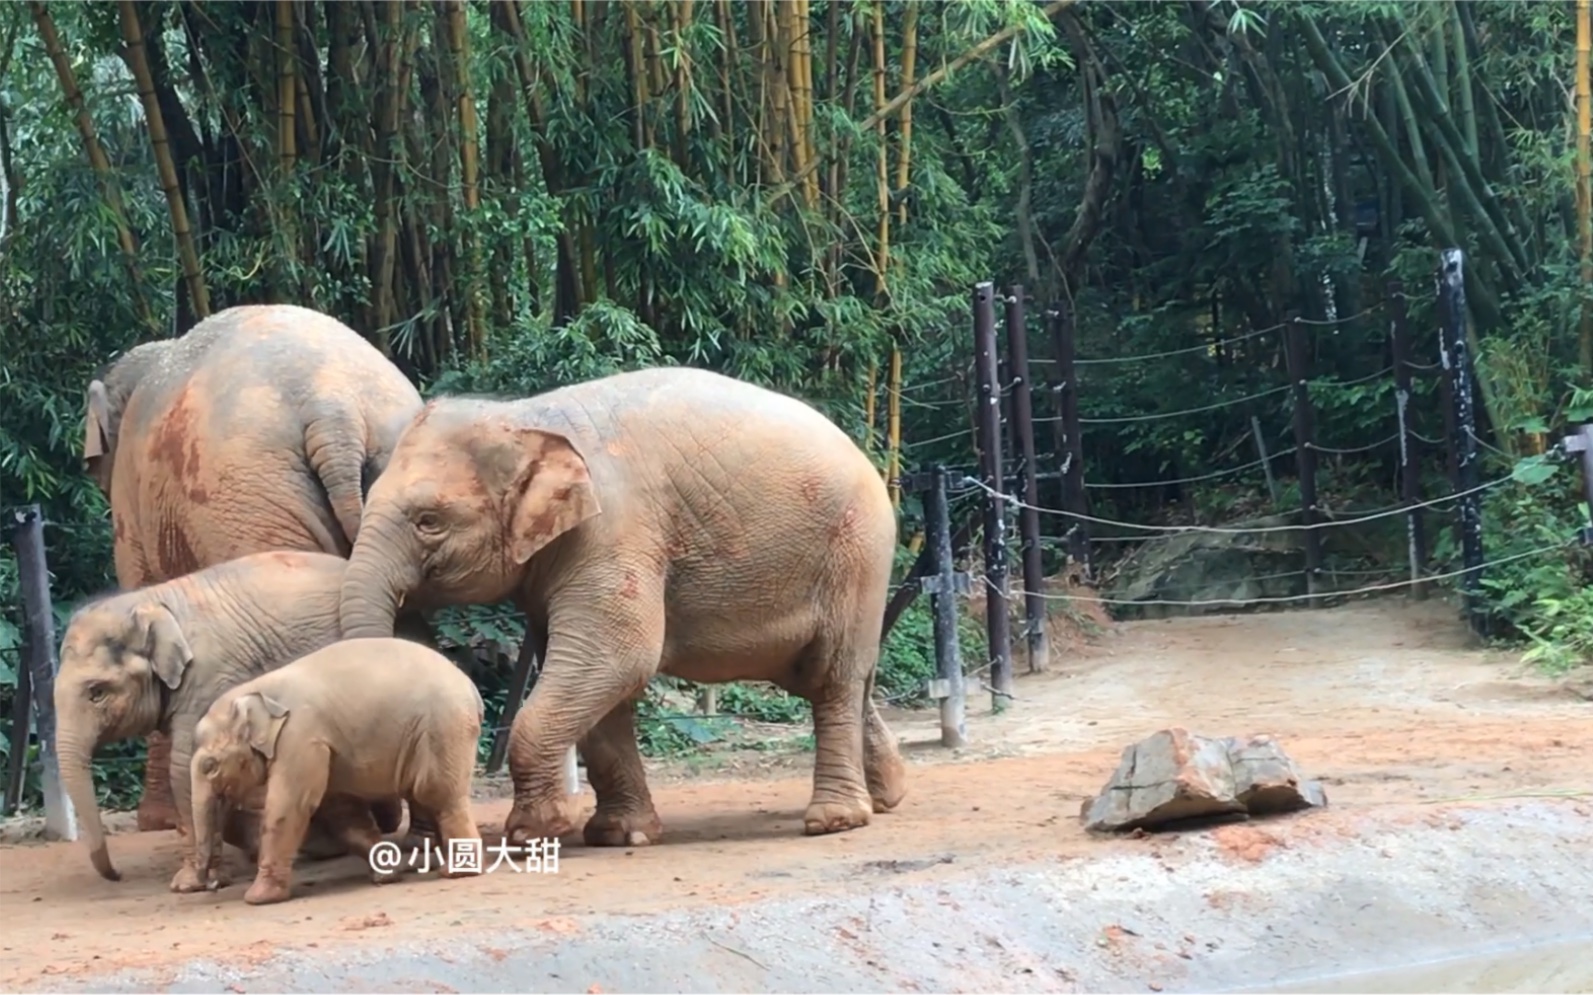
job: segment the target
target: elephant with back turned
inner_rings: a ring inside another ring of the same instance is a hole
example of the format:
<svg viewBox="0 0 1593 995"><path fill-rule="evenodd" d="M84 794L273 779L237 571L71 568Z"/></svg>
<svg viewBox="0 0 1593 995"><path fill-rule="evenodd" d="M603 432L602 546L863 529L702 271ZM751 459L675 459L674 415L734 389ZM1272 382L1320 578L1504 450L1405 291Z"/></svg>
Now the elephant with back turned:
<svg viewBox="0 0 1593 995"><path fill-rule="evenodd" d="M662 828L647 787L634 730L634 700L658 672L701 682L768 680L812 702L817 756L806 833L849 830L896 806L905 794L905 766L871 696L896 538L896 519L881 473L829 418L797 399L706 371L675 368L622 373L511 402L456 398L430 401L402 436L387 469L371 488L340 603L344 638L392 635L397 610L515 599L545 663L530 698L512 725L509 758L515 798L505 828L511 842L567 834L573 827L564 804L562 757L577 744L598 800L583 836L589 845L640 845L656 840Z"/></svg>
<svg viewBox="0 0 1593 995"><path fill-rule="evenodd" d="M223 310L198 323L181 337L138 345L108 365L88 385L83 457L88 471L108 497L113 521L117 585L126 590L165 581L251 553L273 550L301 550L347 557L359 535L364 492L385 467L399 435L423 404L416 389L390 361L356 332L330 316L293 305L246 305ZM152 733L137 826L143 831L178 827L167 772L170 744L164 732ZM405 634L425 635L411 618Z"/></svg>

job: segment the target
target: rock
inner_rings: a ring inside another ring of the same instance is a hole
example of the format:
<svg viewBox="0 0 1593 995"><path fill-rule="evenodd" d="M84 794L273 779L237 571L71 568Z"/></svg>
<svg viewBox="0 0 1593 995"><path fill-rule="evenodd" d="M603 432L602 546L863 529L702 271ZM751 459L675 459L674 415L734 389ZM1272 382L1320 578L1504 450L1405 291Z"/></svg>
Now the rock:
<svg viewBox="0 0 1593 995"><path fill-rule="evenodd" d="M1254 736L1247 739L1203 737L1178 726L1160 731L1124 750L1118 767L1100 794L1082 807L1081 817L1090 831L1104 832L1154 828L1173 822L1198 818L1249 817L1279 813L1326 805L1326 794L1318 783L1307 780L1271 736Z"/></svg>

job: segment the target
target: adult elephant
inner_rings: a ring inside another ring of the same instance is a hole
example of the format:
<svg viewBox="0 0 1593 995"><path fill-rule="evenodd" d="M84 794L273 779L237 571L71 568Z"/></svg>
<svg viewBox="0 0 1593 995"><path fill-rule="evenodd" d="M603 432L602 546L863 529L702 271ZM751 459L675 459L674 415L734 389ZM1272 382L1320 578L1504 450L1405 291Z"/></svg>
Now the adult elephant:
<svg viewBox="0 0 1593 995"><path fill-rule="evenodd" d="M161 582L248 554L272 550L302 550L348 557L359 534L364 491L385 466L401 431L422 407L420 395L396 367L356 332L330 316L292 304L232 307L204 319L181 337L138 345L102 369L86 388L84 466L109 498L114 526L114 559L118 585L125 590ZM170 744L165 733L151 733L138 829L155 830L178 827L167 773Z"/></svg>
<svg viewBox="0 0 1593 995"><path fill-rule="evenodd" d="M657 672L707 683L765 679L813 702L817 757L805 829L810 835L851 829L896 806L905 793L905 766L871 696L897 525L885 485L866 455L829 419L799 400L710 372L670 367L619 374L513 402L455 398L430 401L402 437L387 469L371 488L339 609L345 638L391 635L397 609L515 599L542 647L544 666L531 697L512 725L509 758L515 799L505 828L512 842L563 835L573 828L563 802L562 757L578 744L598 800L583 834L588 845L641 845L662 831L644 776L633 725L633 701Z"/></svg>

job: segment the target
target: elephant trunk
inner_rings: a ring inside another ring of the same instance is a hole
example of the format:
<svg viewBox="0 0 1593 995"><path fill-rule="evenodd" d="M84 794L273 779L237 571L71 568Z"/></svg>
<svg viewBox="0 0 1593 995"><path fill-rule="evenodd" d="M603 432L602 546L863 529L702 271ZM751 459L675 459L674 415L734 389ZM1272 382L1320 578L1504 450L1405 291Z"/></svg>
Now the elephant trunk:
<svg viewBox="0 0 1593 995"><path fill-rule="evenodd" d="M58 732L57 748L62 780L74 808L92 864L101 877L111 881L119 881L122 877L111 862L93 782L91 763L93 747L85 748L83 738L78 734L64 729Z"/></svg>
<svg viewBox="0 0 1593 995"><path fill-rule="evenodd" d="M404 597L419 584L418 550L411 549L414 539L401 535L402 525L389 516L367 517L361 526L360 536L351 556L340 594L340 624L344 638L371 638L392 637L395 632L395 620Z"/></svg>

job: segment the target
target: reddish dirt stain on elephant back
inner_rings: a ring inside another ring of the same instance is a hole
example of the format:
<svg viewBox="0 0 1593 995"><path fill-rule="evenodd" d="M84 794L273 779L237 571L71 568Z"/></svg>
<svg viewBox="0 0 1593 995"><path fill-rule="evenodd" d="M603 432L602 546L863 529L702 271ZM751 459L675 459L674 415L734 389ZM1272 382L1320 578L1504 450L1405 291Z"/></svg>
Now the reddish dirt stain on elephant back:
<svg viewBox="0 0 1593 995"><path fill-rule="evenodd" d="M160 420L151 436L148 453L152 462L165 466L174 478L186 487L193 485L197 480L199 472L200 454L196 431L197 415L191 393L191 385L185 385L177 395L168 411Z"/></svg>

